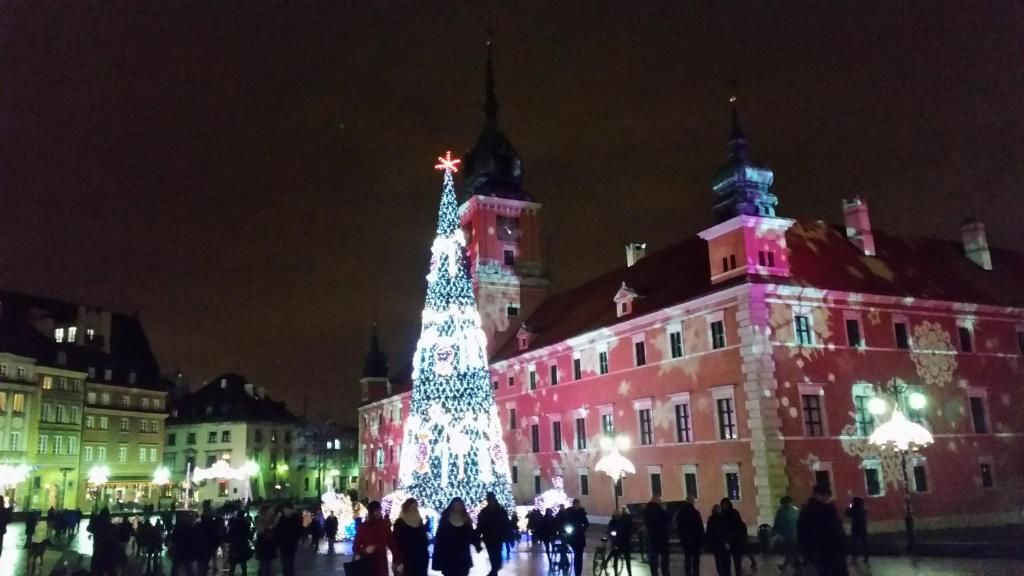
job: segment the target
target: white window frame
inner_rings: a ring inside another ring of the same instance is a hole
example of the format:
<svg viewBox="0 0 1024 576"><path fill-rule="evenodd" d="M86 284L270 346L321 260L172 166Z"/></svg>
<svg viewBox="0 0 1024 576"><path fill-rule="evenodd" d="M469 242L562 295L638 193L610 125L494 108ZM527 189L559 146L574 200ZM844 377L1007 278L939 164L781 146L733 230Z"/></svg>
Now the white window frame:
<svg viewBox="0 0 1024 576"><path fill-rule="evenodd" d="M701 492L700 481L698 470L699 466L698 464L683 464L681 467L681 477L682 499L685 500L687 496L686 485L686 476L689 474L693 474L696 482L695 484L696 492L694 499L699 501Z"/></svg>
<svg viewBox="0 0 1024 576"><path fill-rule="evenodd" d="M900 349L896 338L895 325L901 323L905 325L907 330L907 343L908 345L907 350L915 350L912 327L906 315L893 315L891 318L891 328L894 339L894 349Z"/></svg>
<svg viewBox="0 0 1024 576"><path fill-rule="evenodd" d="M817 340L814 325L814 307L803 305L793 305L792 310L793 339L794 345L801 346L812 347L817 346ZM806 318L810 341L806 343L800 341L798 335L797 316Z"/></svg>
<svg viewBox="0 0 1024 576"><path fill-rule="evenodd" d="M589 497L591 491L590 480L590 476L588 468L582 467L577 469L577 479L579 491L581 497ZM583 479L585 476L587 479L587 492L585 495L583 492Z"/></svg>
<svg viewBox="0 0 1024 576"><path fill-rule="evenodd" d="M816 485L816 480L815 476L817 472L827 472L829 477L829 487L833 494L836 492L835 475L833 465L833 463L829 461L820 461L820 460L809 466L810 472L810 483L812 487Z"/></svg>
<svg viewBox="0 0 1024 576"><path fill-rule="evenodd" d="M705 316L707 327L707 334L708 350L710 351L727 348L729 346L727 332L724 322L724 312L722 309L707 313ZM712 324L716 322L722 322L722 328L723 344L721 348L715 348L712 328Z"/></svg>
<svg viewBox="0 0 1024 576"><path fill-rule="evenodd" d="M682 392L669 395L669 402L672 409L673 430L673 434L676 443L691 444L695 442L694 414L689 392ZM676 406L684 404L688 406L689 424L689 433L690 439L686 441L679 439L679 426Z"/></svg>
<svg viewBox="0 0 1024 576"><path fill-rule="evenodd" d="M723 497L729 498L734 502L742 501L744 494L743 495L741 468L739 463L726 463L721 465L721 478L723 493ZM727 474L735 473L737 477L738 496L735 499L729 496Z"/></svg>
<svg viewBox="0 0 1024 576"><path fill-rule="evenodd" d="M607 415L611 417L612 427L613 434L616 430L614 408L612 404L605 404L597 407L599 418L599 427L602 435L608 434L604 426L604 417Z"/></svg>
<svg viewBox="0 0 1024 576"><path fill-rule="evenodd" d="M664 476L662 472L662 465L648 465L646 468L647 472L649 493L652 500L655 496L653 488L653 475L657 474L659 477L661 492L662 493L656 496L662 497L664 496L665 488Z"/></svg>
<svg viewBox="0 0 1024 576"><path fill-rule="evenodd" d="M957 349L959 353L972 354L978 353L977 341L975 332L974 321L968 318L958 318L956 323L957 327ZM971 350L970 352L964 352L962 344L962 340L960 337L960 329L966 329L969 335Z"/></svg>
<svg viewBox="0 0 1024 576"><path fill-rule="evenodd" d="M825 438L829 436L829 428L827 416L827 407L825 397L824 389L821 385L807 384L800 384L798 387L800 397L799 404L801 423L805 437L810 438ZM821 426L822 432L820 436L811 436L808 432L806 420L805 409L803 402L803 395L812 396L818 396L819 400L821 416Z"/></svg>
<svg viewBox="0 0 1024 576"><path fill-rule="evenodd" d="M653 446L656 444L655 439L655 431L653 409L653 397L647 397L634 400L633 407L637 425L637 431L636 446ZM641 410L646 410L650 411L651 442L647 444L642 443L643 433L641 415Z"/></svg>
<svg viewBox="0 0 1024 576"><path fill-rule="evenodd" d="M878 394L873 384L862 382L853 384L851 391L851 400L853 404L854 418L854 432L857 437L867 437L862 435L858 424L856 398L859 397L865 397L869 399L865 404L865 408L867 411L867 403ZM878 417L873 414L868 410L867 414L872 420L872 429L877 428L878 424Z"/></svg>
<svg viewBox="0 0 1024 576"><path fill-rule="evenodd" d="M646 335L643 333L631 336L631 343L634 363L633 366L638 367L644 366L648 364L646 341ZM644 360L643 364L639 364L639 356L637 353L637 344L641 345L643 352Z"/></svg>
<svg viewBox="0 0 1024 576"><path fill-rule="evenodd" d="M909 479L913 487L913 494L930 494L933 490L933 477L930 472L930 468L928 465L928 459L920 454L908 455L907 464L910 468L907 471ZM924 467L928 486L926 491L922 491L918 490L916 476L913 469L919 464Z"/></svg>
<svg viewBox="0 0 1024 576"><path fill-rule="evenodd" d="M665 331L667 358L671 360L680 359L684 357L686 352L682 329L682 322L673 322L666 326ZM672 348L672 335L676 333L679 335L680 347L680 352L679 356L674 356Z"/></svg>
<svg viewBox="0 0 1024 576"><path fill-rule="evenodd" d="M711 388L710 391L712 399L712 409L714 417L714 431L716 440L721 441L736 440L740 439L739 414L738 408L735 397L735 385L724 385ZM718 400L727 398L732 400L735 434L735 438L721 438L721 426L718 405Z"/></svg>

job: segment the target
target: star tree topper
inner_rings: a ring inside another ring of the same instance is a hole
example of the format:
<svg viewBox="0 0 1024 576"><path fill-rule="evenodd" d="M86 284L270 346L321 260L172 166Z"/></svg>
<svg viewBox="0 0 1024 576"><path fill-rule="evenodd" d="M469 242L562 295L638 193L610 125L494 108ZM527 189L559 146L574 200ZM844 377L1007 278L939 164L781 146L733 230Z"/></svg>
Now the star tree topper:
<svg viewBox="0 0 1024 576"><path fill-rule="evenodd" d="M461 162L459 159L451 159L451 151L447 151L444 157L439 156L438 158L439 164L435 165L435 169L442 170L453 173L457 173L458 169L457 165Z"/></svg>

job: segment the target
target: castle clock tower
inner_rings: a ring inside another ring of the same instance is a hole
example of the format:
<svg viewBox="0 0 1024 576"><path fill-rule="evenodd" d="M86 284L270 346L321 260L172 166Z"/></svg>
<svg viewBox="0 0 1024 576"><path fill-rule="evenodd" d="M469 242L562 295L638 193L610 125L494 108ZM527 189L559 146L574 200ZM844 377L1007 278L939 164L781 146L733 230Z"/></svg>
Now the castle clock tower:
<svg viewBox="0 0 1024 576"><path fill-rule="evenodd" d="M548 293L549 283L543 271L539 215L541 206L522 186L523 169L520 157L497 123L498 104L495 93L491 45L488 41L485 106L485 124L474 146L465 154L464 201L460 210L477 301L488 343L488 356L492 355L517 333L524 319L536 309Z"/></svg>

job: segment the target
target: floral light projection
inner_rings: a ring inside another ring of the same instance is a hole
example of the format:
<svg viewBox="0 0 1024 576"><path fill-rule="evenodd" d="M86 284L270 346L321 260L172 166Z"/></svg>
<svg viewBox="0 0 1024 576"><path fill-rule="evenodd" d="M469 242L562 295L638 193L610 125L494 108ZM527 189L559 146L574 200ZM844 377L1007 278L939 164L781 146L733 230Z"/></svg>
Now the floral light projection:
<svg viewBox="0 0 1024 576"><path fill-rule="evenodd" d="M891 450L886 450L871 444L867 437L857 436L856 424L848 424L841 431L841 443L845 453L858 459L863 465L863 461L878 461L881 467L884 482L890 485L895 489L899 488L902 476L901 460L898 452ZM851 413L851 417L855 416Z"/></svg>

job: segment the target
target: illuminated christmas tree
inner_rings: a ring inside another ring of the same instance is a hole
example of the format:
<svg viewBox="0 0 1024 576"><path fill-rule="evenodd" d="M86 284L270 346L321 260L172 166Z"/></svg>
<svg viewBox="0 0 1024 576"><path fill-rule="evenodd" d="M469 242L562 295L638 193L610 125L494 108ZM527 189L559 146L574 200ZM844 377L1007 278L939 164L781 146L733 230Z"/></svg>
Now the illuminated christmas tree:
<svg viewBox="0 0 1024 576"><path fill-rule="evenodd" d="M507 508L512 505L508 459L487 366L486 337L482 329L466 259L465 240L460 228L453 179L459 160L452 160L449 151L436 167L444 173L438 223L432 251L421 333L413 360L413 389L410 412L405 424L400 466L401 489L417 498L421 505L440 512L454 496L462 497L471 511L483 505L487 491L493 491Z"/></svg>

